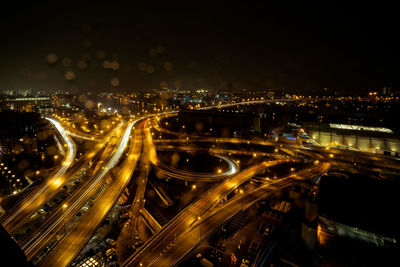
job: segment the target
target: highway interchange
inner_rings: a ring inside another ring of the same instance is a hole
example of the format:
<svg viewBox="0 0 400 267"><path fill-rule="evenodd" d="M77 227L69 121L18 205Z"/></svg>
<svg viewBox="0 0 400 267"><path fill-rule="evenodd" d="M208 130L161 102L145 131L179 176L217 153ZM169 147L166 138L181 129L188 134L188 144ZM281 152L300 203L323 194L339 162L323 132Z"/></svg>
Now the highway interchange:
<svg viewBox="0 0 400 267"><path fill-rule="evenodd" d="M158 169L164 178L185 180L191 182L216 182L215 186L182 210L123 262L123 266L168 266L176 264L190 251L238 212L247 208L277 191L284 189L300 181L309 181L327 172L332 164L356 166L372 165L375 170L390 169L398 169L398 162L390 157L314 146L310 147L294 144L281 144L270 141L192 136L183 137L162 127L163 118L174 116L174 111L135 118L115 118L113 126L108 133L103 135L81 132L55 117L47 118L61 138L66 150L65 157L59 166L44 180L12 209L0 218L1 225L12 235L29 224L29 220L64 187L68 188L77 177L82 179L80 186L76 189L54 209L46 214L45 219L30 232L17 241L28 259L41 266L65 266L71 264L124 192L131 179L138 185L133 193L133 202L129 211L129 227L135 229L145 202L145 190L149 184L148 177L150 168ZM251 166L242 167L239 163L231 159L231 155L244 152L233 148L227 149L219 148L209 152L227 163L227 170L210 173L198 173L180 170L160 161L156 151L161 148L178 151L201 149L200 143L219 144L251 144L259 147L271 146L275 148L273 153ZM296 160L296 156L307 159L310 163L303 168L273 180L267 180L254 190L243 191L228 200L228 195L255 176L271 167ZM86 153L78 157L76 153L77 148L73 138L88 140L96 143ZM172 139L162 139L153 140L153 133L160 134L177 135ZM231 105L260 103L258 101L230 104ZM87 174L82 177L82 171L87 169ZM140 170L138 175L133 175L136 169Z"/></svg>

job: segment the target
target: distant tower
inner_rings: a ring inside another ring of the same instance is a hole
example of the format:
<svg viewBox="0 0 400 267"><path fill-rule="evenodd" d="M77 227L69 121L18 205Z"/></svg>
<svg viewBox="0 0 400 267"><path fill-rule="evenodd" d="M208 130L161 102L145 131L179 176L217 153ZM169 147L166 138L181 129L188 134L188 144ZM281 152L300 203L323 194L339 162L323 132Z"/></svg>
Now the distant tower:
<svg viewBox="0 0 400 267"><path fill-rule="evenodd" d="M384 87L382 90L383 95L390 95L391 91L391 87L389 85L388 87Z"/></svg>

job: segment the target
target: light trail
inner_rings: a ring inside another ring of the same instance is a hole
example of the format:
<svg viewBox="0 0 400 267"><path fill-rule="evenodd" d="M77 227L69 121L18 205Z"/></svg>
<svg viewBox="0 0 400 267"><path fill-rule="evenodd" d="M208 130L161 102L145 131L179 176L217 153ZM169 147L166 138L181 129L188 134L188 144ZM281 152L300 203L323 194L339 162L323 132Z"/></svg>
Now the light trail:
<svg viewBox="0 0 400 267"><path fill-rule="evenodd" d="M66 155L65 159L62 164L61 168L59 170L49 182L51 184L52 180L64 174L73 162L76 152L76 147L74 143L70 137L68 135L68 131L67 131L62 127L60 123L59 123L55 120L51 118L45 118L48 120L55 126L60 133L68 147L67 155Z"/></svg>
<svg viewBox="0 0 400 267"><path fill-rule="evenodd" d="M115 166L121 157L123 152L125 149L129 140L130 131L134 123L135 122L131 122L126 129L122 138L117 147L116 151L96 176L92 180L87 188L77 196L76 195L70 197L71 200L66 203L68 209L62 212L55 222L50 225L47 225L45 232L38 232L27 241L21 247L24 251L28 258L31 259L38 250L42 244L58 231L58 228L66 221L79 209L82 204L86 202L92 192L97 189L105 175Z"/></svg>
<svg viewBox="0 0 400 267"><path fill-rule="evenodd" d="M68 135L67 131L62 127L60 123L55 120L51 118L45 118L50 121L58 131L67 145L67 151L66 156L61 166L56 173L52 175L42 187L41 189L24 201L24 204L20 207L13 213L6 218L1 224L7 229L7 225L9 225L21 212L25 210L32 205L32 203L39 200L43 192L50 187L54 187L58 188L62 184L63 184L62 180L65 179L63 176L72 163L75 157L76 153L76 147L73 141Z"/></svg>
<svg viewBox="0 0 400 267"><path fill-rule="evenodd" d="M79 222L44 260L41 264L44 266L67 266L69 263L86 243L92 235L98 225L114 205L117 200L129 181L136 166L141 150L141 142L133 142L125 160L121 164L118 169L118 173L111 176L114 176L107 188L101 196L88 211L88 212ZM133 125L143 119L137 119L129 124L125 131L117 150L118 155L122 156L128 143ZM109 167L114 166L115 162L114 159L116 156L109 160ZM136 131L136 135L141 139L141 129Z"/></svg>
<svg viewBox="0 0 400 267"><path fill-rule="evenodd" d="M103 139L107 139L107 136L111 136L109 134L105 137L101 137L101 138L93 136L94 135L90 136L89 134L84 135L86 134L75 133L70 130L67 130L68 135L82 139L86 140L93 141L97 142L103 140ZM116 128L117 129L118 129L123 125L123 121L121 120L119 124ZM115 131L111 131L111 133L113 132Z"/></svg>
<svg viewBox="0 0 400 267"><path fill-rule="evenodd" d="M229 169L224 173L222 173L226 176L229 176L234 174L238 172L239 171L238 166L235 162L227 157L220 155L214 155L219 158L220 158L229 164Z"/></svg>
<svg viewBox="0 0 400 267"><path fill-rule="evenodd" d="M193 181L191 180L198 181L207 181L220 180L236 173L239 171L238 165L227 157L220 155L213 154L217 157L227 162L229 167L228 170L222 173L216 172L218 173L205 173L201 174L187 171L179 170L168 166L160 161L157 156L156 150L152 136L149 127L147 127L148 119L144 127L145 129L145 137L149 150L149 158L151 163L155 166L164 171L165 174L174 178L179 179Z"/></svg>
<svg viewBox="0 0 400 267"><path fill-rule="evenodd" d="M92 141L100 141L101 139L96 138L92 136L93 137L90 137L78 134L68 131L68 133L67 131L68 135L82 139Z"/></svg>
<svg viewBox="0 0 400 267"><path fill-rule="evenodd" d="M275 160L277 161L265 162L259 163L259 164L248 168L237 174L226 179L220 184L212 188L199 199L182 210L158 233L149 239L145 245L143 246L124 262L124 265L129 266L135 265L137 262L145 260L141 257L148 258L158 254L155 250L166 240L168 240L174 233L178 236L185 232L188 229L193 227L193 221L196 221L200 217L210 208L220 201L220 199L227 195L239 186L261 171L269 167L285 162L281 160Z"/></svg>

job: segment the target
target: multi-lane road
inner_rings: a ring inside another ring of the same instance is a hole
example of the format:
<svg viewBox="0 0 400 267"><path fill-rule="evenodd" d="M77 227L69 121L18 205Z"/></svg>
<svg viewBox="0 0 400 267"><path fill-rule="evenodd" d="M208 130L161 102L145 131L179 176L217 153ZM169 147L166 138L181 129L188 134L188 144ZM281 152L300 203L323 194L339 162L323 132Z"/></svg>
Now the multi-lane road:
<svg viewBox="0 0 400 267"><path fill-rule="evenodd" d="M127 142L127 138L122 138L121 142L119 143L117 147L112 146L111 149L115 151L115 153L111 153L102 165L94 175L89 177L70 197L57 208L49 218L41 224L29 238L25 239L20 245L29 260L42 248L64 227L66 223L73 219L79 211L84 205L102 185L105 177L116 164L120 158Z"/></svg>
<svg viewBox="0 0 400 267"><path fill-rule="evenodd" d="M282 160L274 160L260 163L244 170L237 174L224 180L222 183L211 189L198 200L184 209L159 232L155 235L124 263L124 265L135 266L143 265L144 266L170 266L171 261L166 265L164 254L168 251L177 248L180 252L174 255L181 257L187 253L193 246L189 244L194 241L191 237L187 239L192 241L184 242L179 246L175 246L176 241L186 238L185 235L208 217L212 211L216 212L215 209L228 194L266 168L286 162ZM291 178L295 178L304 179L313 177L324 172L329 167L324 163L319 163L313 167L278 180L282 184ZM259 189L253 192L242 193L250 199L254 198L253 194L258 193L256 196L264 198ZM220 221L221 223L230 218L221 214ZM241 209L231 209L232 216L237 213ZM227 210L229 206L223 206L217 210ZM185 253L180 253L185 247L186 249ZM198 237L196 243L203 239ZM265 189L268 185L260 187Z"/></svg>
<svg viewBox="0 0 400 267"><path fill-rule="evenodd" d="M88 241L96 230L100 223L105 217L114 205L120 196L129 181L136 166L141 150L141 144L142 128L135 130L131 138L131 131L134 125L141 120L137 120L129 123L125 130L117 149L109 164L104 170L109 169L113 169L109 176L109 181L106 185L105 189L98 197L86 213L74 227L70 230L66 236L45 259L42 263L43 266L64 266L68 265ZM129 145L129 149L126 156L123 154ZM123 161L118 163L123 156ZM119 168L114 168L116 166Z"/></svg>

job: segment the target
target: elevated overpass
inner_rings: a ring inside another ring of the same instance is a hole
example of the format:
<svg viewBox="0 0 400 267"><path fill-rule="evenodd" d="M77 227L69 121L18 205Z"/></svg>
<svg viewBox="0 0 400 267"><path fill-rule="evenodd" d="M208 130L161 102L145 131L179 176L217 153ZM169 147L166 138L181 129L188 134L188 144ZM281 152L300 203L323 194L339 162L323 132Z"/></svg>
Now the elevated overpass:
<svg viewBox="0 0 400 267"><path fill-rule="evenodd" d="M142 129L135 129L134 133L134 138L130 139L131 130L135 124L141 120L137 120L129 123L125 131L118 149L120 155L121 157L127 147L129 140L132 140L129 150L123 161L119 163L118 168L113 170L110 175L109 183L103 193L98 198L93 205L81 219L79 222L44 260L40 265L47 266L57 266L55 265L67 266L79 252L87 242L96 230L98 226L118 200L130 179L135 168L141 152L141 142L135 142L136 139L141 139ZM115 166L110 166L110 169L114 167Z"/></svg>

